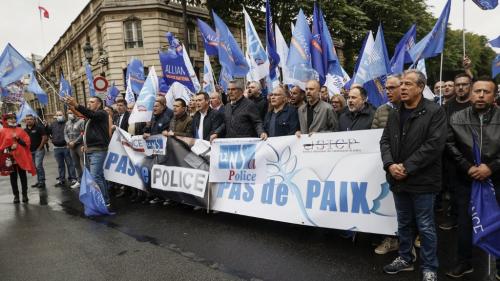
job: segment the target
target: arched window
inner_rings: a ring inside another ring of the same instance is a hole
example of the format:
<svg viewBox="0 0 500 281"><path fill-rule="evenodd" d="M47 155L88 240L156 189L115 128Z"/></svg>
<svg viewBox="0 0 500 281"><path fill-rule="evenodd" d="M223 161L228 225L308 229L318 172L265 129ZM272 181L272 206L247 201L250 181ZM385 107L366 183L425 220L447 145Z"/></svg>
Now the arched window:
<svg viewBox="0 0 500 281"><path fill-rule="evenodd" d="M125 21L124 22L124 33L125 41L124 39L125 47L126 49L131 48L138 48L143 47L142 32L141 26L141 22L139 19L135 18L130 18Z"/></svg>

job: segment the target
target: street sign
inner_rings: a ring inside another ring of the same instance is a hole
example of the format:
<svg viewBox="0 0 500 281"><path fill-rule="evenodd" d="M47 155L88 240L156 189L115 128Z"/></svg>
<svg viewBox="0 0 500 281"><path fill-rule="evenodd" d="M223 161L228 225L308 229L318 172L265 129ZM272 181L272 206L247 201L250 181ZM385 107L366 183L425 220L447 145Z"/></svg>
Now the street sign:
<svg viewBox="0 0 500 281"><path fill-rule="evenodd" d="M94 87L96 91L103 92L107 91L107 90L109 83L105 78L101 76L98 76L94 78L93 83Z"/></svg>

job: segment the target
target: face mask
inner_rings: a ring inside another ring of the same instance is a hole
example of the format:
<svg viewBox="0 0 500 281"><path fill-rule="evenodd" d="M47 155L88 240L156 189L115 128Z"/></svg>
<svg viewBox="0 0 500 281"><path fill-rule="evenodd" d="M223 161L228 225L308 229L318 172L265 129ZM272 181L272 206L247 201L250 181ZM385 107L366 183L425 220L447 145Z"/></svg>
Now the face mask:
<svg viewBox="0 0 500 281"><path fill-rule="evenodd" d="M57 116L56 120L59 122L64 122L64 117L62 116Z"/></svg>
<svg viewBox="0 0 500 281"><path fill-rule="evenodd" d="M74 120L75 118L73 114L69 114L68 117L69 120Z"/></svg>

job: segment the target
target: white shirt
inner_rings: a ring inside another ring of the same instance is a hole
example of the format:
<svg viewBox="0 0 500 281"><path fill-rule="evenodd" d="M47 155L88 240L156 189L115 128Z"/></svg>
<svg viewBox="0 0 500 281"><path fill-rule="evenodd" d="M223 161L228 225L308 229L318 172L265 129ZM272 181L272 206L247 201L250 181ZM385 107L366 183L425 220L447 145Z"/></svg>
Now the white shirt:
<svg viewBox="0 0 500 281"><path fill-rule="evenodd" d="M203 125L204 119L207 114L208 113L202 113L200 110L200 121L199 126L197 131L198 133L198 137L199 139L203 139Z"/></svg>

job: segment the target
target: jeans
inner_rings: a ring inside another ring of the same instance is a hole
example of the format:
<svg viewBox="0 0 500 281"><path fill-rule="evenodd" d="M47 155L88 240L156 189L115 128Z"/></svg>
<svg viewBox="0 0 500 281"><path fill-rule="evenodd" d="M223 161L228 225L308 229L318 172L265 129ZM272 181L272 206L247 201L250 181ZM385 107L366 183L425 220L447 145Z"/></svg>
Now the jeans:
<svg viewBox="0 0 500 281"><path fill-rule="evenodd" d="M81 179L82 175L83 157L81 150L81 145L77 145L73 148L70 148L70 154L73 161L73 163L76 169L77 174L79 179Z"/></svg>
<svg viewBox="0 0 500 281"><path fill-rule="evenodd" d="M40 183L44 183L45 181L45 173L43 165L43 161L45 154L45 149L41 149L43 150L39 150L33 151L31 152L32 156L33 163L36 168L37 176L37 182Z"/></svg>
<svg viewBox="0 0 500 281"><path fill-rule="evenodd" d="M65 180L65 170L66 166L68 170L68 178L71 182L71 180L75 180L77 179L74 165L70 155L69 149L65 147L54 147L54 156L56 160L58 167L59 181L64 182Z"/></svg>
<svg viewBox="0 0 500 281"><path fill-rule="evenodd" d="M18 174L20 179L22 188L22 193L23 197L27 197L27 188L28 190L27 183L27 176L26 171L21 168L16 164L15 166L14 164L14 169L10 175L10 179L12 191L15 197L19 197L19 190L17 180Z"/></svg>
<svg viewBox="0 0 500 281"><path fill-rule="evenodd" d="M87 166L91 175L94 179L97 184L100 188L106 204L109 204L109 200L108 187L104 175L103 167L104 163L107 153L106 151L99 151L95 152L90 152L86 153L87 161Z"/></svg>
<svg viewBox="0 0 500 281"><path fill-rule="evenodd" d="M438 265L437 250L437 237L434 219L434 203L436 194L432 193L417 193L399 192L393 194L397 213L398 227L398 235L400 244L399 249L399 255L406 261L411 263L413 257L411 253L416 234L415 229L416 224L421 242L420 256L422 271L428 271L437 272Z"/></svg>

